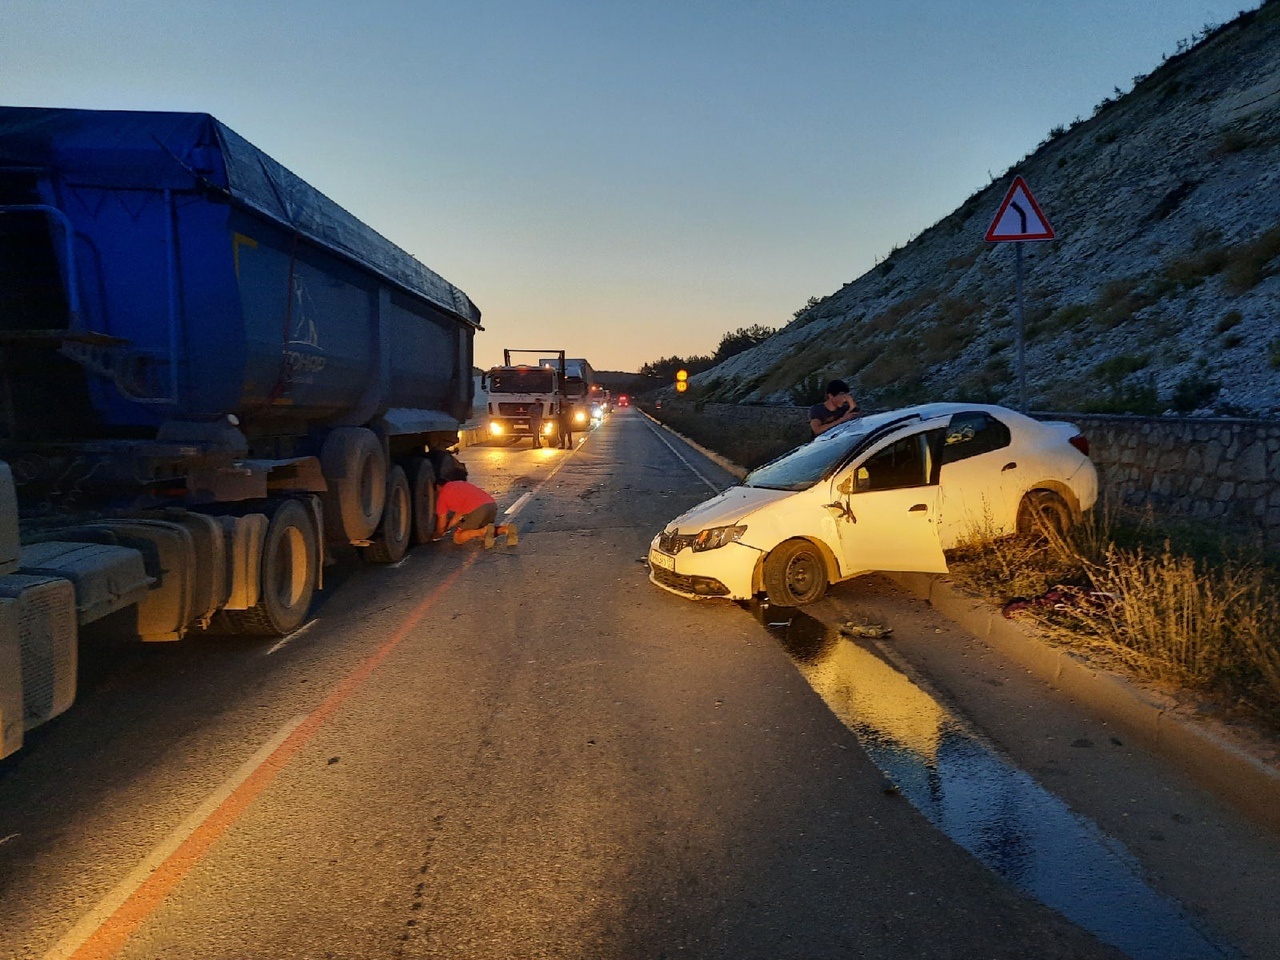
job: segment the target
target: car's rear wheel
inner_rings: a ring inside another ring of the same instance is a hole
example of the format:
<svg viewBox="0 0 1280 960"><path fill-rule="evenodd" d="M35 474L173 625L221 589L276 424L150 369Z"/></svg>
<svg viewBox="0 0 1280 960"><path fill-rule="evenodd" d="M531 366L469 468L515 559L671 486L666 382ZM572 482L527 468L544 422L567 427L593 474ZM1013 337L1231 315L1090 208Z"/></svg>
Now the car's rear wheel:
<svg viewBox="0 0 1280 960"><path fill-rule="evenodd" d="M806 540L789 540L780 545L768 555L764 563L763 578L765 590L770 602L775 605L794 607L816 602L825 594L828 584L825 564L818 548Z"/></svg>
<svg viewBox="0 0 1280 960"><path fill-rule="evenodd" d="M1042 490L1034 490L1025 495L1020 504L1017 519L1017 533L1024 535L1044 537L1051 536L1064 537L1073 524L1074 518L1068 505L1060 496L1050 491Z"/></svg>

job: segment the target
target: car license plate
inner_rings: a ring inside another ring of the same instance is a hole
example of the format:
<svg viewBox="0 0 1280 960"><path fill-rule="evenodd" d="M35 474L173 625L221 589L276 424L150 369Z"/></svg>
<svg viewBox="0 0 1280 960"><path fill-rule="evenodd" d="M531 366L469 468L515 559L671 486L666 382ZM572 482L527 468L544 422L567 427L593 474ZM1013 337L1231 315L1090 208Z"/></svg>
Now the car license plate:
<svg viewBox="0 0 1280 960"><path fill-rule="evenodd" d="M650 551L649 560L651 566L669 571L674 572L674 557L670 556L655 549Z"/></svg>

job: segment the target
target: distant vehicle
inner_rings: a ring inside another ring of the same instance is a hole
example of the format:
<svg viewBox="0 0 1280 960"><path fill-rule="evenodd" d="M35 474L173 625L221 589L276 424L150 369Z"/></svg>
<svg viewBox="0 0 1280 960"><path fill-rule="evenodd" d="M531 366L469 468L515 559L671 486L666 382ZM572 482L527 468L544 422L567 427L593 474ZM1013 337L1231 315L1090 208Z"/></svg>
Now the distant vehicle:
<svg viewBox="0 0 1280 960"><path fill-rule="evenodd" d="M623 394L618 397L617 404L620 407L630 407L630 399L628 395Z"/></svg>
<svg viewBox="0 0 1280 960"><path fill-rule="evenodd" d="M566 387L568 376L564 351L558 351L556 358L540 360L537 365L513 363L514 354L548 352L543 350L504 349L504 364L486 371L484 384L488 392L487 417L489 435L494 439L514 439L529 438L536 449L558 437L558 417L572 402Z"/></svg>
<svg viewBox="0 0 1280 960"><path fill-rule="evenodd" d="M593 419L599 419L594 416L594 398L601 389L595 382L595 373L589 362L582 358L563 358L564 374L562 384L562 391L574 432L588 430ZM556 358L541 358L538 363L542 366L553 366L560 361Z"/></svg>
<svg viewBox="0 0 1280 960"><path fill-rule="evenodd" d="M829 584L873 571L947 572L944 551L966 541L1034 531L1042 523L1063 531L1096 503L1098 484L1096 471L1088 456L1088 443L1075 426L1061 422L1041 422L999 406L938 403L862 417L832 429L747 475L744 481L678 517L653 539L648 557L652 583L680 596L748 600L763 591L776 606L799 606L820 600Z"/></svg>

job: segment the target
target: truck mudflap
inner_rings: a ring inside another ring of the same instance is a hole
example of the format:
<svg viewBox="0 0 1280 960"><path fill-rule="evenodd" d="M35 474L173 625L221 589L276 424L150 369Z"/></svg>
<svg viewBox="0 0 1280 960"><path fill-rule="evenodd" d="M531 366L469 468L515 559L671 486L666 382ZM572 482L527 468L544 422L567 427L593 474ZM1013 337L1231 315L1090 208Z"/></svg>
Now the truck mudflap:
<svg viewBox="0 0 1280 960"><path fill-rule="evenodd" d="M228 596L223 608L227 610L242 611L252 609L260 600L261 551L269 521L267 515L254 513L244 516L226 516L218 518L224 529L228 567ZM320 529L319 520L316 529Z"/></svg>

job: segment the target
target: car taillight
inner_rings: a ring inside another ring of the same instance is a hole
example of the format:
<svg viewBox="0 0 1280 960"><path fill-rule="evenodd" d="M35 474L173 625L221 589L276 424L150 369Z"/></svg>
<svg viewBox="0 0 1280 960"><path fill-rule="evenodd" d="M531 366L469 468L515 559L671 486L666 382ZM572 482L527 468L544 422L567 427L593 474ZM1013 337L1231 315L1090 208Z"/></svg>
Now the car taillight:
<svg viewBox="0 0 1280 960"><path fill-rule="evenodd" d="M1090 453L1090 445L1088 440L1083 434L1077 434L1069 439L1069 443L1087 457Z"/></svg>

